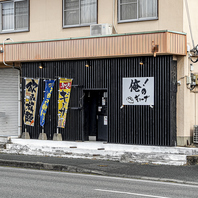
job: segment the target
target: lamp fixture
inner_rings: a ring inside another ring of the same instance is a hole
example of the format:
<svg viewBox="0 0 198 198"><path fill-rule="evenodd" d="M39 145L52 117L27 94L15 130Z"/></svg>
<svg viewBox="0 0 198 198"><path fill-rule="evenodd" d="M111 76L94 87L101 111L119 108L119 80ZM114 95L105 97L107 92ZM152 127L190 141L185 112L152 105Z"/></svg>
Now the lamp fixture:
<svg viewBox="0 0 198 198"><path fill-rule="evenodd" d="M139 63L139 65L144 65L144 62L143 64L142 59Z"/></svg>
<svg viewBox="0 0 198 198"><path fill-rule="evenodd" d="M43 63L41 62L40 62L38 67L40 68L38 69L43 69L44 67Z"/></svg>
<svg viewBox="0 0 198 198"><path fill-rule="evenodd" d="M88 67L90 66L90 62L87 60L86 59L85 67L89 68Z"/></svg>
<svg viewBox="0 0 198 198"><path fill-rule="evenodd" d="M144 57L142 58L140 58L140 60L139 65L143 66L145 61Z"/></svg>

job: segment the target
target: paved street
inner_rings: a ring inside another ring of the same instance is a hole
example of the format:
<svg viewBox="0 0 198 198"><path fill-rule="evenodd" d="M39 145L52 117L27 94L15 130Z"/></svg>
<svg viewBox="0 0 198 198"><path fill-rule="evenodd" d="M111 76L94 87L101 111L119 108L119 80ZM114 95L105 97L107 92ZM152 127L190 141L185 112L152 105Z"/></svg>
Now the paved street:
<svg viewBox="0 0 198 198"><path fill-rule="evenodd" d="M87 173L92 174L96 174L106 176L126 177L131 178L144 179L160 181L170 181L180 183L186 183L188 184L195 183L198 185L198 165L190 166L177 166L157 165L153 165L133 163L122 163L113 161L90 159L66 158L34 156L26 155L4 154L0 154L0 166L9 166L22 167L36 169L54 170L58 171L73 172Z"/></svg>
<svg viewBox="0 0 198 198"><path fill-rule="evenodd" d="M120 198L131 197L138 198L136 197L168 198L197 198L198 186L193 185L179 184L165 182L149 181L132 179L90 175L49 171L36 170L13 168L0 167L0 184L1 198L9 198L13 197L18 198L35 198L33 197L41 198L39 197L45 198L56 197L60 198L64 197L73 198L84 198L92 197L96 198L103 197L113 198L117 197Z"/></svg>

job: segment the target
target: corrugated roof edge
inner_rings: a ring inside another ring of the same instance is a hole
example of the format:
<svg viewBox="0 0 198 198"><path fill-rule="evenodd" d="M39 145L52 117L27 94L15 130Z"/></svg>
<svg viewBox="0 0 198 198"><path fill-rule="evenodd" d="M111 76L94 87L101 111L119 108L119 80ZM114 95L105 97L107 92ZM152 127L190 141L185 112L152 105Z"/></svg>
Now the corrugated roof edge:
<svg viewBox="0 0 198 198"><path fill-rule="evenodd" d="M75 37L65 38L57 39L41 40L29 41L13 42L5 43L6 45L15 44L31 43L48 42L59 41L70 40L85 39L94 38L107 37L111 37L122 36L131 35L146 34L161 33L170 32L168 33L173 33L177 34L186 35L186 33L174 31L166 30L157 30L159 31L154 31L138 32L130 33L118 34L104 35L96 36L80 37ZM3 45L3 43L0 43L0 45Z"/></svg>

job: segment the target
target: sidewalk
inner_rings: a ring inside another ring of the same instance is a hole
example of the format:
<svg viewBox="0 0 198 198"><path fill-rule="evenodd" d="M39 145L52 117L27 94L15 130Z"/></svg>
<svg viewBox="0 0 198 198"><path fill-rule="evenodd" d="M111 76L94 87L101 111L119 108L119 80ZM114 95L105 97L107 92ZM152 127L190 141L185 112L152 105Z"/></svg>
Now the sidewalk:
<svg viewBox="0 0 198 198"><path fill-rule="evenodd" d="M116 161L123 162L144 163L153 164L172 165L176 165L196 164L198 160L198 148L176 147L150 146L135 145L117 144L98 142L93 142L59 141L42 140L26 139L19 139L11 139L11 143L6 143L6 149L3 149L2 152L7 153L20 154L27 155L48 156L57 157L78 158L95 159Z"/></svg>

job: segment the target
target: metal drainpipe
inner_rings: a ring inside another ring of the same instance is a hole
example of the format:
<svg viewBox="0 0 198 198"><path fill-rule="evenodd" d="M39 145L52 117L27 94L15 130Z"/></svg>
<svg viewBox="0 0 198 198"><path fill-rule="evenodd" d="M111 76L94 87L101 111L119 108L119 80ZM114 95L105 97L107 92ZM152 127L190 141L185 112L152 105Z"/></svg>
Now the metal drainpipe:
<svg viewBox="0 0 198 198"><path fill-rule="evenodd" d="M20 67L16 67L13 65L9 65L6 63L5 62L5 58L4 54L5 50L5 41L9 40L14 41L10 38L6 38L5 40L4 38L3 45L3 52L2 50L3 56L3 64L7 67L11 67L11 68L19 70L18 79L18 131L17 129L18 133L18 137L20 136L22 131L21 130L22 127L21 122L22 124L21 119L22 112L21 109L21 96L20 85L21 69Z"/></svg>
<svg viewBox="0 0 198 198"><path fill-rule="evenodd" d="M116 33L117 34L118 34L117 31L115 27L115 20L114 22L115 18L115 0L113 0L113 24L112 24L114 29Z"/></svg>
<svg viewBox="0 0 198 198"><path fill-rule="evenodd" d="M186 8L187 15L188 19L189 28L191 36L193 47L194 48L195 48L193 36L192 32L191 23L190 17L188 4L187 0L185 0Z"/></svg>

